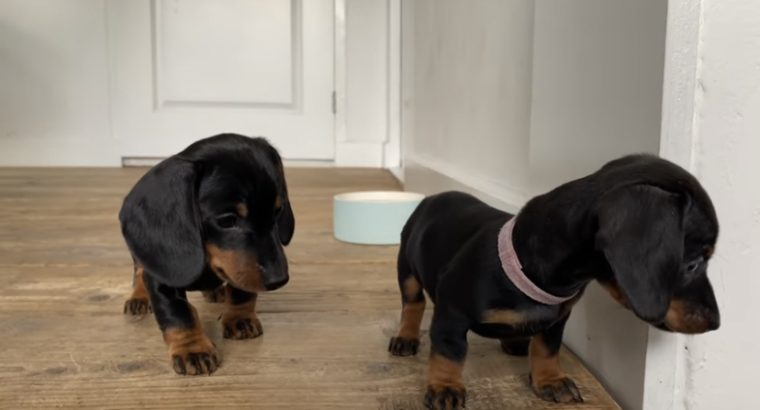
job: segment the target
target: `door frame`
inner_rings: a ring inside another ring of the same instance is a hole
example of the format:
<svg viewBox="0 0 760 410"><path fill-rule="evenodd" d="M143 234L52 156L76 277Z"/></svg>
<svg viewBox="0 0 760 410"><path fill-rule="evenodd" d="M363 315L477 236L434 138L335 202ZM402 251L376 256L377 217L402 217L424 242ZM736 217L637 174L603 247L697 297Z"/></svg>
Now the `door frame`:
<svg viewBox="0 0 760 410"><path fill-rule="evenodd" d="M346 65L353 56L347 48L347 0L334 0L334 94L333 98L335 154L333 160L285 160L286 165L303 167L314 166L359 167L386 168L396 172L400 169L401 153L401 19L401 0L385 0L384 5L387 15L368 15L368 17L382 19L383 35L386 41L384 84L385 93L381 95L369 95L362 99L351 100L352 107L371 103L373 99L382 98L385 108L385 130L381 130L383 139L368 141L360 135L350 135L347 126L350 113L347 109L347 90L350 85ZM163 158L132 157L120 159L124 166L151 166L160 162Z"/></svg>
<svg viewBox="0 0 760 410"><path fill-rule="evenodd" d="M401 149L400 135L401 123L400 113L401 107L400 79L401 73L401 0L385 0L383 6L386 11L385 15L368 14L364 17L381 18L385 20L379 25L383 27L383 32L374 35L384 36L386 45L384 79L384 92L353 99L349 104L361 111L362 106L366 104L377 105L377 99L382 99L385 110L385 130L377 130L381 138L368 139L365 135L351 135L348 125L351 113L347 108L348 88L355 84L349 77L348 66L354 56L348 47L347 0L334 0L335 20L334 26L335 32L334 56L335 84L334 104L335 120L335 138L336 144L334 165L340 167L367 167L397 169L400 167Z"/></svg>
<svg viewBox="0 0 760 410"><path fill-rule="evenodd" d="M660 156L676 163L692 173L697 174L695 155L699 137L695 124L701 107L700 62L700 37L702 10L702 0L668 1L664 72L663 76L662 115L660 137ZM686 408L686 397L689 393L687 382L689 372L688 337L682 334L661 332L650 328L648 338L645 371L643 409L666 409L682 410Z"/></svg>

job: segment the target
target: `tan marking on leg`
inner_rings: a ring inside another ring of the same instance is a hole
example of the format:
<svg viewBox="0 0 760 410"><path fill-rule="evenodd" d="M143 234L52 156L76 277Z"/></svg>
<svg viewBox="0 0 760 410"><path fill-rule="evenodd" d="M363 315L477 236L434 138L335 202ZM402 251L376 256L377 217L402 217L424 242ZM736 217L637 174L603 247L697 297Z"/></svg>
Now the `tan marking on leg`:
<svg viewBox="0 0 760 410"><path fill-rule="evenodd" d="M415 276L410 276L404 281L403 286L403 291L405 299L411 301L416 301L419 297L422 290L420 283Z"/></svg>
<svg viewBox="0 0 760 410"><path fill-rule="evenodd" d="M134 279L134 285L132 294L130 299L148 299L149 297L143 278L144 274L144 267L136 267Z"/></svg>
<svg viewBox="0 0 760 410"><path fill-rule="evenodd" d="M572 402L583 402L583 398L573 380L568 377L560 368L559 351L552 353L546 345L543 335L540 334L532 337L529 347L529 360L531 376L531 384L534 391L539 397L545 400L563 403Z"/></svg>
<svg viewBox="0 0 760 410"><path fill-rule="evenodd" d="M435 390L442 389L446 387L453 387L457 389L464 389L464 384L462 378L463 367L464 363L456 362L448 359L436 353L431 353L429 362L428 379L428 385Z"/></svg>
<svg viewBox="0 0 760 410"><path fill-rule="evenodd" d="M543 336L541 334L532 337L529 347L529 359L532 381L534 388L548 384L566 377L560 368L559 357L559 352L552 354L546 346Z"/></svg>
<svg viewBox="0 0 760 410"><path fill-rule="evenodd" d="M406 301L403 305L402 309L400 330L398 336L405 339L419 339L420 328L426 302L423 294L421 294L422 290L420 282L414 276L410 276L404 282L402 287L404 298Z"/></svg>
<svg viewBox="0 0 760 410"><path fill-rule="evenodd" d="M420 335L420 328L426 303L424 298L421 302L405 303L402 309L400 329L398 335L400 337L406 339L419 339Z"/></svg>
<svg viewBox="0 0 760 410"><path fill-rule="evenodd" d="M225 288L226 295L225 298L225 310L222 316L222 323L224 331L224 337L234 339L245 339L258 337L264 333L260 322L255 312L257 295L253 294L252 299L241 304L236 305L232 303L232 290L228 284Z"/></svg>
<svg viewBox="0 0 760 410"><path fill-rule="evenodd" d="M152 310L149 297L144 281L144 268L141 266L135 265L135 270L133 278L133 288L131 296L127 300L124 305L123 313L135 316L141 316L150 313Z"/></svg>
<svg viewBox="0 0 760 410"><path fill-rule="evenodd" d="M209 303L222 303L226 300L225 290L226 286L223 285L213 290L205 290L201 292L205 301Z"/></svg>
<svg viewBox="0 0 760 410"><path fill-rule="evenodd" d="M163 331L163 338L167 346L174 368L177 373L194 375L201 374L211 374L218 366L220 361L218 354L214 345L206 335L201 327L197 312L193 306L188 304L193 314L193 326L190 328L168 328Z"/></svg>

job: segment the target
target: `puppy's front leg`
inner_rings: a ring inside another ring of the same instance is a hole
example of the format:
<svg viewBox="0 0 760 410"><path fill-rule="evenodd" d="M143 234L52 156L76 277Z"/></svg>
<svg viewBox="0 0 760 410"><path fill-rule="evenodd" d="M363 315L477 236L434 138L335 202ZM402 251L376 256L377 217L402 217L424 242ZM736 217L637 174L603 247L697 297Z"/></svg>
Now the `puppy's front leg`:
<svg viewBox="0 0 760 410"><path fill-rule="evenodd" d="M246 339L255 338L263 334L263 328L255 312L257 294L243 291L233 287L228 284L225 287L225 311L222 317L222 322L224 330L224 337L230 339Z"/></svg>
<svg viewBox="0 0 760 410"><path fill-rule="evenodd" d="M431 354L429 363L428 384L425 400L426 408L440 410L452 410L461 409L465 407L466 392L462 378L462 373L468 347L466 336L469 326L469 322L459 315L453 314L450 310L439 304L435 309L430 331L431 339Z"/></svg>
<svg viewBox="0 0 760 410"><path fill-rule="evenodd" d="M219 366L220 360L215 346L205 334L200 324L196 310L187 300L185 291L167 286L160 283L149 275L145 273L143 280L149 293L154 313L168 348L174 370L179 374L197 375L213 373Z"/></svg>
<svg viewBox="0 0 760 410"><path fill-rule="evenodd" d="M582 396L573 380L566 376L560 368L559 355L564 328L569 316L568 315L541 333L532 337L529 347L530 377L533 390L540 398L548 401L561 402L583 402Z"/></svg>
<svg viewBox="0 0 760 410"><path fill-rule="evenodd" d="M133 290L129 299L125 302L124 309L124 314L128 314L134 316L142 316L153 311L149 299L149 295L143 280L144 272L144 268L135 264L133 278Z"/></svg>

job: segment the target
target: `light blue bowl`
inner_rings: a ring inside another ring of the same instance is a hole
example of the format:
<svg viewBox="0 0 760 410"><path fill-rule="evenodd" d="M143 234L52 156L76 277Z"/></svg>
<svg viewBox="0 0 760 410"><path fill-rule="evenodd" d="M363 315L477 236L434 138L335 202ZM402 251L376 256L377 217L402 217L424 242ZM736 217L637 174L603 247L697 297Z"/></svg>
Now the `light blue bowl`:
<svg viewBox="0 0 760 410"><path fill-rule="evenodd" d="M424 195L410 192L392 191L368 191L337 194L334 198L333 220L334 224L334 236L340 241L357 244L376 245L390 245L399 244L401 231L408 218L420 202L424 199Z"/></svg>

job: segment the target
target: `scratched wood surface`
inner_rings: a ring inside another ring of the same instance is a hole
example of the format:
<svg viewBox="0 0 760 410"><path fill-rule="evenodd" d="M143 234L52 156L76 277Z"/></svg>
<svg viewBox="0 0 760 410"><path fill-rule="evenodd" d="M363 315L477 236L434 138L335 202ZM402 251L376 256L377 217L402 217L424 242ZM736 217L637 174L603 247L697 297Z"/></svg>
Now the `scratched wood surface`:
<svg viewBox="0 0 760 410"><path fill-rule="evenodd" d="M337 242L331 235L332 194L343 191L399 188L389 173L375 170L326 169L289 169L288 177L297 219L296 237L286 251L290 262L291 281L283 290L259 296L259 315L265 329L262 338L246 341L223 340L219 325L220 306L205 304L199 294L190 294L207 331L223 356L222 368L211 377L182 377L172 373L161 337L152 317L130 322L122 314L122 305L130 290L131 260L121 237L116 217L123 196L146 169L0 169L0 409L40 408L169 408L344 409L421 409L429 342L425 334L420 355L413 358L394 358L386 352L389 337L395 333L400 310L394 270L396 247L355 246ZM559 406L536 399L527 385L527 360L502 355L497 342L473 336L464 374L469 391L468 409L606 409L618 407L591 374L568 352L563 352L563 366L578 384L586 401L583 405ZM422 327L427 330L429 314Z"/></svg>

